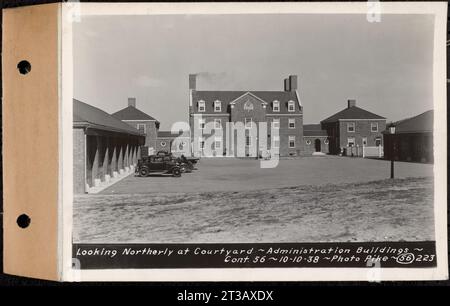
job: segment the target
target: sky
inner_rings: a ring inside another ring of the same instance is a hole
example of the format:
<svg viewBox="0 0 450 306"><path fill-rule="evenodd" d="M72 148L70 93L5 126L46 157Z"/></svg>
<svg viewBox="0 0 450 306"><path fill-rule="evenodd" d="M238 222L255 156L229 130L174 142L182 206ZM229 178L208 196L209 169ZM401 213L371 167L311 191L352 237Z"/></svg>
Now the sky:
<svg viewBox="0 0 450 306"><path fill-rule="evenodd" d="M304 110L304 123L317 123L346 107L348 99L356 99L357 106L385 117L388 121L397 120L416 115L433 108L433 15L381 15L381 22L368 23L366 15L354 14L289 14L247 15L176 15L142 16L94 16L82 17L81 22L74 24L73 42L74 74L74 98L113 113L127 106L127 97L137 98L137 108L161 121L161 130L168 130L175 121L188 121L188 106L189 102L188 75L198 73L197 90L283 90L283 79L292 74L299 75L299 94Z"/></svg>

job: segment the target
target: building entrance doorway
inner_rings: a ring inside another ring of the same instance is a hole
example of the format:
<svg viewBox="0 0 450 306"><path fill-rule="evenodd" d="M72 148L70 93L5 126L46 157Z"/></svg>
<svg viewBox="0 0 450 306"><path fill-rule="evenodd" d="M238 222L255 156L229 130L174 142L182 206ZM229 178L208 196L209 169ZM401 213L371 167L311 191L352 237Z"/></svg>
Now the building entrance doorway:
<svg viewBox="0 0 450 306"><path fill-rule="evenodd" d="M315 151L317 152L321 152L321 141L320 139L316 139L315 142Z"/></svg>

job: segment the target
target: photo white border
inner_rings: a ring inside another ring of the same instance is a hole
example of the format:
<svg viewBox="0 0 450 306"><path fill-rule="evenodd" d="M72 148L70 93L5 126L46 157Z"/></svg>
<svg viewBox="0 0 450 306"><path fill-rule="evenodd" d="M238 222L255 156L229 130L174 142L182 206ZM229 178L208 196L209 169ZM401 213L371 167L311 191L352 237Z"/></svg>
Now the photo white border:
<svg viewBox="0 0 450 306"><path fill-rule="evenodd" d="M148 269L82 270L72 269L73 182L72 117L73 80L72 37L72 22L66 18L73 7L63 2L61 12L62 51L61 56L61 94L62 102L61 112L62 134L60 146L63 157L61 161L62 202L60 206L62 212L60 225L62 233L62 261L60 265L63 280L69 281L284 281L366 281L371 279L373 268L246 268ZM446 42L447 2L377 2L380 6L382 15L387 14L433 14L435 18L435 31L433 69L434 115L434 170L435 228L437 268L382 268L377 275L378 280L437 280L448 279L447 248L447 162L446 87ZM350 14L368 14L368 2L314 3L301 3L78 3L81 21L83 16L106 15L147 15L170 14Z"/></svg>

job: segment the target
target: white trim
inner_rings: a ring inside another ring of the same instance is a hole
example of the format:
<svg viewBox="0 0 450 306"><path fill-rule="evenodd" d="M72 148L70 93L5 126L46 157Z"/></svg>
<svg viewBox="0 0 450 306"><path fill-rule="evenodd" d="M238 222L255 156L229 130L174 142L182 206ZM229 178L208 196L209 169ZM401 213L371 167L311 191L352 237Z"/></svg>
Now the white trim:
<svg viewBox="0 0 450 306"><path fill-rule="evenodd" d="M245 147L251 147L253 146L252 141L253 143L252 138L252 136L250 135L246 135L245 138L246 136L245 141ZM247 144L247 140L249 140L249 144Z"/></svg>
<svg viewBox="0 0 450 306"><path fill-rule="evenodd" d="M373 133L378 133L379 131L379 126L378 122L372 122L371 124L370 131ZM374 124L376 124L376 129L375 132L372 128L373 123Z"/></svg>
<svg viewBox="0 0 450 306"><path fill-rule="evenodd" d="M272 148L280 148L280 144L281 144L280 140L280 136L273 136L271 142L271 143ZM275 146L275 141L278 141L278 146Z"/></svg>
<svg viewBox="0 0 450 306"><path fill-rule="evenodd" d="M198 137L198 150L204 150L205 140L205 138L203 137ZM203 141L203 145L202 147L202 143Z"/></svg>
<svg viewBox="0 0 450 306"><path fill-rule="evenodd" d="M280 129L281 122L280 118L273 118L271 126L273 129ZM276 126L274 125L275 121L276 120L277 120L278 126Z"/></svg>
<svg viewBox="0 0 450 306"><path fill-rule="evenodd" d="M266 114L266 116L291 116L291 117L294 116L304 116L300 113L290 113L286 114Z"/></svg>
<svg viewBox="0 0 450 306"><path fill-rule="evenodd" d="M221 112L222 110L222 102L219 100L215 100L214 102L213 109L214 107L214 112ZM219 106L219 110L216 110L216 106L217 102Z"/></svg>
<svg viewBox="0 0 450 306"><path fill-rule="evenodd" d="M244 117L244 125L245 129L249 129L253 128L253 119L251 118L246 117L245 119ZM248 118L250 121L249 120L250 126L247 126L247 122Z"/></svg>
<svg viewBox="0 0 450 306"><path fill-rule="evenodd" d="M354 122L348 122L347 125L347 133L355 133L356 129L356 123ZM353 131L350 131L349 128L351 125L352 123L353 125Z"/></svg>
<svg viewBox="0 0 450 306"><path fill-rule="evenodd" d="M347 137L347 147L349 147L350 141L350 139L353 139L352 144L353 142L353 146L356 146L356 138L354 137Z"/></svg>
<svg viewBox="0 0 450 306"><path fill-rule="evenodd" d="M296 148L296 136L288 136L288 148ZM292 146L291 147L291 142L292 140L294 145Z"/></svg>
<svg viewBox="0 0 450 306"><path fill-rule="evenodd" d="M232 105L236 104L236 101L247 95L250 95L260 101L263 105L267 105L268 103L264 100L260 98L252 93L248 91L247 92L233 100L228 104Z"/></svg>
<svg viewBox="0 0 450 306"><path fill-rule="evenodd" d="M275 112L280 112L280 101L276 100L275 100L271 103L273 104L272 107L272 111ZM274 107L275 105L276 103L278 106L277 110L276 111Z"/></svg>
<svg viewBox="0 0 450 306"><path fill-rule="evenodd" d="M295 129L296 127L296 123L295 118L289 118L288 121L288 129ZM290 125L293 121L293 127L290 126Z"/></svg>
<svg viewBox="0 0 450 306"><path fill-rule="evenodd" d="M288 103L288 112L294 112L296 111L295 106L295 101L291 100L289 100ZM294 109L292 110L290 110L290 105L293 105Z"/></svg>
<svg viewBox="0 0 450 306"><path fill-rule="evenodd" d="M219 119L214 119L214 129L222 129L222 121ZM217 124L215 123L219 122L220 126L218 127L217 128Z"/></svg>
<svg viewBox="0 0 450 306"><path fill-rule="evenodd" d="M198 126L200 130L203 130L205 127L206 123L206 119L202 118L199 118L198 122L199 124ZM204 125L202 128L202 124Z"/></svg>
<svg viewBox="0 0 450 306"><path fill-rule="evenodd" d="M202 113L206 111L206 102L203 100L198 100L197 103L197 111L200 113ZM203 104L203 111L201 110L200 109L200 104Z"/></svg>
<svg viewBox="0 0 450 306"><path fill-rule="evenodd" d="M386 121L386 119L338 119L338 121ZM334 122L336 121L331 121Z"/></svg>
<svg viewBox="0 0 450 306"><path fill-rule="evenodd" d="M144 127L143 130L144 134L147 134L147 127L146 129L147 125L144 123L137 123L136 127L138 131L139 130L140 132L140 128L138 127L142 126Z"/></svg>
<svg viewBox="0 0 450 306"><path fill-rule="evenodd" d="M220 137L216 136L214 139L214 150L222 149L223 148L222 144L223 142L222 137ZM220 142L220 146L218 148L216 145L217 142Z"/></svg>
<svg viewBox="0 0 450 306"><path fill-rule="evenodd" d="M228 113L204 113L206 114L202 113L193 113L192 112L191 117L194 116L198 115L196 116L209 117L207 116L212 117L222 116L225 117L229 117L232 115Z"/></svg>
<svg viewBox="0 0 450 306"><path fill-rule="evenodd" d="M154 122L158 120L154 119L151 119L153 120L147 119L145 120L122 120L120 121L127 122Z"/></svg>
<svg viewBox="0 0 450 306"><path fill-rule="evenodd" d="M302 105L298 92L298 90L295 90L295 92L299 108L301 111Z"/></svg>

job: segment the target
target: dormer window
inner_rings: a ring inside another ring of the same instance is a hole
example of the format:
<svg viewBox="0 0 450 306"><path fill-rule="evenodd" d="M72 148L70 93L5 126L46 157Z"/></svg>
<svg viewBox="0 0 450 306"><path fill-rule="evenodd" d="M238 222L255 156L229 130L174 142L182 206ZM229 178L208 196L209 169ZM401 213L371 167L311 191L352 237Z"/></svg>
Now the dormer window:
<svg viewBox="0 0 450 306"><path fill-rule="evenodd" d="M280 102L278 101L273 101L273 112L279 112L280 110Z"/></svg>
<svg viewBox="0 0 450 306"><path fill-rule="evenodd" d="M288 111L290 112L294 112L295 110L295 105L294 101L289 101L288 104Z"/></svg>
<svg viewBox="0 0 450 306"><path fill-rule="evenodd" d="M221 112L221 101L218 101L218 100L214 102L214 111L217 112Z"/></svg>
<svg viewBox="0 0 450 306"><path fill-rule="evenodd" d="M205 101L201 100L199 101L198 102L198 111L201 112L205 112L206 107L205 105Z"/></svg>

